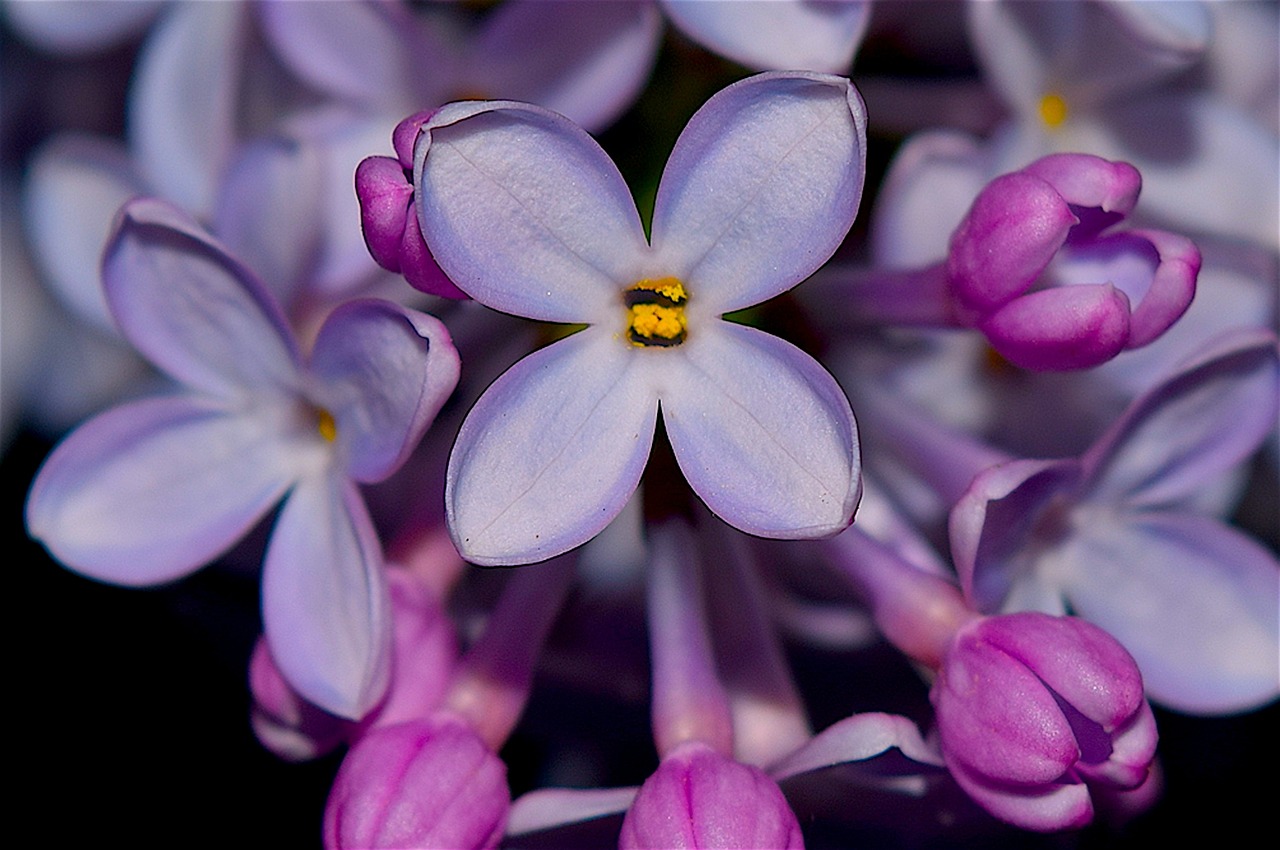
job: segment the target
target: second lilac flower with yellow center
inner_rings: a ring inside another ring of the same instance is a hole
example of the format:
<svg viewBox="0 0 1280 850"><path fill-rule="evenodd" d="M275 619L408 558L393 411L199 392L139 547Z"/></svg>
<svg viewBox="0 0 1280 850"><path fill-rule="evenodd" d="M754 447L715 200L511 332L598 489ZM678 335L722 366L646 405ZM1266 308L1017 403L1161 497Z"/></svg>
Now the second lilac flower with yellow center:
<svg viewBox="0 0 1280 850"><path fill-rule="evenodd" d="M450 528L461 553L476 564L514 564L543 560L586 541L615 517L637 486L651 446L659 408L677 461L695 492L723 519L746 532L783 539L834 534L849 524L860 490L858 441L850 406L835 380L808 355L772 335L721 319L724 314L760 303L795 286L831 256L852 224L861 197L865 155L865 116L861 100L847 79L822 74L782 72L757 75L720 91L693 117L674 147L657 193L651 240L646 237L629 190L608 156L583 130L555 113L511 101L448 104L423 125L413 157L420 225L435 258L458 287L488 307L541 321L587 323L587 328L526 357L495 381L468 415L450 460L446 497Z"/></svg>

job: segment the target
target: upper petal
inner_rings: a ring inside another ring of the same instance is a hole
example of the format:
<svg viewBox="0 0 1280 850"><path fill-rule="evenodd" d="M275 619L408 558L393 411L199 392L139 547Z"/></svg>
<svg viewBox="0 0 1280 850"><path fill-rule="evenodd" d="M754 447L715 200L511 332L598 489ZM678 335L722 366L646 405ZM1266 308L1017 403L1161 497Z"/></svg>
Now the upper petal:
<svg viewBox="0 0 1280 850"><path fill-rule="evenodd" d="M355 484L336 475L319 474L304 477L290 494L273 529L264 564L262 602L265 635L273 657L285 678L303 697L331 713L358 720L382 698L390 679L392 627L381 551L376 533Z"/></svg>
<svg viewBox="0 0 1280 850"><path fill-rule="evenodd" d="M330 315L318 335L311 362L311 372L324 383L317 391L335 418L337 438L345 453L348 474L360 482L379 481L395 471L417 444L427 426L456 386L459 373L459 357L443 324L431 316L386 301L366 300L345 303Z"/></svg>
<svg viewBox="0 0 1280 850"><path fill-rule="evenodd" d="M861 99L848 79L815 73L770 72L735 83L713 96L693 117L680 136L663 173L656 200L652 231L655 261L662 274L676 276L688 285L692 297L717 314L757 304L796 285L825 262L844 239L857 213L865 174L866 118Z"/></svg>
<svg viewBox="0 0 1280 850"><path fill-rule="evenodd" d="M418 213L424 237L438 263L460 289L486 305L512 314L550 321L581 321L607 314L616 307L617 292L644 276L643 259L647 252L639 217L627 186L608 156L582 129L555 113L530 105L504 101L452 103L438 110L423 127L415 149L414 179Z"/></svg>
<svg viewBox="0 0 1280 850"><path fill-rule="evenodd" d="M809 538L834 534L849 525L861 491L859 444L851 408L837 382L811 357L779 338L745 326L712 319L677 350L653 352L664 423L678 463L695 492L726 522L748 533L774 538ZM678 352L668 365L655 358Z"/></svg>
<svg viewBox="0 0 1280 850"><path fill-rule="evenodd" d="M465 559L485 565L530 563L552 557L587 541L618 514L636 487L650 449L657 410L657 396L640 367L641 351L635 351L607 331L590 328L525 357L491 385L467 416L450 457L446 483L446 511L452 538Z"/></svg>
<svg viewBox="0 0 1280 850"><path fill-rule="evenodd" d="M87 422L59 444L38 473L28 498L26 517L30 534L43 542L60 562L97 579L139 586L167 581L196 570L232 545L277 502L308 459L293 452L263 416L233 415L202 401L183 396L138 402L113 409Z"/></svg>
<svg viewBox="0 0 1280 850"><path fill-rule="evenodd" d="M124 206L103 258L103 278L109 305L124 335L152 362L178 380L199 389L222 396L234 396L249 388L294 386L297 355L291 334L277 304L269 297L255 275L230 256L181 211L161 201L140 198Z"/></svg>

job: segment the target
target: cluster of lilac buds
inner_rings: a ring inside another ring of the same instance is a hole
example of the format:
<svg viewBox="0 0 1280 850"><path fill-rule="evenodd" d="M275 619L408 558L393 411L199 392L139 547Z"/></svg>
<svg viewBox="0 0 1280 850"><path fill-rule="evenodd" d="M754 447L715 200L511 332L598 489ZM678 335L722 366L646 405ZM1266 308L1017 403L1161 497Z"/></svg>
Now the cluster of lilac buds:
<svg viewBox="0 0 1280 850"><path fill-rule="evenodd" d="M808 0L508 0L487 4L355 0L82 4L0 0L0 40L17 94L3 103L3 447L20 571L41 618L29 691L42 695L18 770L76 815L18 842L323 844L329 850L528 847L737 848L981 846L1082 847L1173 837L1201 816L1217 830L1264 823L1261 786L1237 767L1260 764L1265 742L1219 734L1273 732L1280 695L1280 346L1276 331L1280 265L1279 9L1264 3Z"/></svg>

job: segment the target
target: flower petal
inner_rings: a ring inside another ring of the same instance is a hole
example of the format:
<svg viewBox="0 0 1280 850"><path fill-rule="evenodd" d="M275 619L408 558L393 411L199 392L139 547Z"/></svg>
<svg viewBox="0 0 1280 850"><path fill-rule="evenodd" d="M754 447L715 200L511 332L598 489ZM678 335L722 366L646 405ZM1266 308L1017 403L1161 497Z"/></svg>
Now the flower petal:
<svg viewBox="0 0 1280 850"><path fill-rule="evenodd" d="M1034 371L1053 371L1088 368L1107 361L1123 350L1129 338L1130 320L1130 304L1127 296L1111 283L1055 287L1031 293L1015 299L981 320L977 325L998 353L1014 364Z"/></svg>
<svg viewBox="0 0 1280 850"><path fill-rule="evenodd" d="M306 459L289 451L261 416L234 415L188 396L148 400L119 407L90 420L66 438L47 459L31 488L26 514L28 528L62 563L100 580L143 586L168 581L198 569L235 543L282 497Z"/></svg>
<svg viewBox="0 0 1280 850"><path fill-rule="evenodd" d="M907 757L926 765L941 766L942 759L935 749L926 744L915 724L906 717L881 713L870 712L855 715L836 722L819 733L805 745L770 768L769 773L775 780L780 781L804 773L844 763L869 760L881 755L893 748L898 748Z"/></svg>
<svg viewBox="0 0 1280 850"><path fill-rule="evenodd" d="M529 792L516 799L511 806L507 827L507 835L513 837L625 812L629 808L638 792L638 787L578 789L562 788L541 789Z"/></svg>
<svg viewBox="0 0 1280 850"><path fill-rule="evenodd" d="M694 491L726 522L748 533L774 538L809 538L833 535L850 524L861 490L859 446L852 411L839 385L816 361L787 342L752 328L714 320L714 327L703 327L681 346L670 367L657 370L664 423L678 462Z"/></svg>
<svg viewBox="0 0 1280 850"><path fill-rule="evenodd" d="M866 152L866 114L859 96L848 79L815 73L773 72L750 77L717 93L695 114L679 138L664 171L656 199L652 240L661 274L674 276L688 284L691 296L717 315L756 304L795 286L825 262L844 239L856 215L862 192Z"/></svg>
<svg viewBox="0 0 1280 850"><path fill-rule="evenodd" d="M952 775L963 790L992 815L1020 828L1045 832L1083 827L1092 821L1094 811L1088 788L1084 782L1065 779L1061 782L1039 783L1024 786L990 781L957 763L949 766Z"/></svg>
<svg viewBox="0 0 1280 850"><path fill-rule="evenodd" d="M1254 452L1276 424L1280 393L1280 355L1275 338L1269 331L1249 329L1220 336L1163 383L1135 401L1116 424L1082 458L1091 479L1090 500L1142 506L1169 504L1193 497L1204 484Z"/></svg>
<svg viewBox="0 0 1280 850"><path fill-rule="evenodd" d="M181 211L159 200L138 199L125 206L104 254L103 277L109 305L124 335L153 363L188 386L226 397L242 393L247 388L274 388L294 386L297 355L292 338L278 305L266 294L256 276L231 257Z"/></svg>
<svg viewBox="0 0 1280 850"><path fill-rule="evenodd" d="M262 603L265 633L272 656L286 680L306 699L334 715L358 720L382 698L390 679L392 628L382 556L376 532L354 484L329 473L303 477L288 497L273 530L266 555L262 579Z"/></svg>
<svg viewBox="0 0 1280 850"><path fill-rule="evenodd" d="M433 317L387 301L363 300L347 303L331 313L318 335L311 363L311 372L325 383L319 391L335 419L337 437L345 453L348 475L364 483L382 480L396 470L412 450L458 382L459 357L443 324Z"/></svg>
<svg viewBox="0 0 1280 850"><path fill-rule="evenodd" d="M1252 539L1211 518L1181 513L1147 513L1127 516L1101 512L1091 513L1066 554L1071 569L1062 569L1065 593L1074 610L1112 633L1136 657L1151 699L1181 711L1217 714L1250 710L1280 696L1280 609L1280 567L1274 555Z"/></svg>
<svg viewBox="0 0 1280 850"><path fill-rule="evenodd" d="M561 116L528 104L492 100L445 105L424 125L415 149L414 183L422 232L436 260L457 286L478 301L503 312L548 321L576 322L611 315L618 307L618 292L645 276L644 257L648 254L638 214L628 188L608 156L584 131Z"/></svg>
<svg viewBox="0 0 1280 850"><path fill-rule="evenodd" d="M581 544L603 529L620 511L636 487L650 449L657 410L657 396L641 369L640 356L609 332L592 327L531 354L512 367L487 389L463 424L449 462L446 484L446 509L451 536L465 559L483 565L518 564L544 560Z"/></svg>
<svg viewBox="0 0 1280 850"><path fill-rule="evenodd" d="M104 50L142 31L159 12L163 5L161 0L128 0L106 3L95 0L64 0L64 2L8 2L4 8L6 22L23 37L44 50L64 54L76 54Z"/></svg>

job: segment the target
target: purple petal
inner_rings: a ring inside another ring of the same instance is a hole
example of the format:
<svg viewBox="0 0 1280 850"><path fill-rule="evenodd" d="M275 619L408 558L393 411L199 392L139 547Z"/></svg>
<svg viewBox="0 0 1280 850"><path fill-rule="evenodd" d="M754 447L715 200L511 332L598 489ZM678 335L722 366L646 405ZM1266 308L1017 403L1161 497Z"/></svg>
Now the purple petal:
<svg viewBox="0 0 1280 850"><path fill-rule="evenodd" d="M603 129L633 102L647 80L658 52L662 19L653 4L641 2L580 3L575 1L543 2L517 2L502 4L485 22L463 74L469 86L493 96L536 103L565 116L592 132Z"/></svg>
<svg viewBox="0 0 1280 850"><path fill-rule="evenodd" d="M446 507L451 536L465 558L481 565L519 564L543 560L582 544L604 528L620 511L636 487L650 448L657 410L657 395L643 369L641 353L620 342L611 331L589 328L525 357L493 383L466 417L450 459L446 485Z"/></svg>
<svg viewBox="0 0 1280 850"><path fill-rule="evenodd" d="M1131 236L1149 240L1159 254L1159 264L1144 296L1137 301L1130 319L1130 337L1127 348L1135 348L1149 344L1171 327L1188 309L1195 294L1197 279L1201 263L1201 254L1192 242L1184 237L1163 231L1140 230L1129 232Z"/></svg>
<svg viewBox="0 0 1280 850"><path fill-rule="evenodd" d="M1097 208L1117 219L1127 216L1135 207L1142 185L1142 177L1136 168L1125 162L1113 162L1093 155L1064 153L1045 156L1023 168L1022 172L1042 179L1056 190L1068 204L1084 208Z"/></svg>
<svg viewBox="0 0 1280 850"><path fill-rule="evenodd" d="M852 224L859 205L865 169L866 115L860 98L848 79L812 73L772 72L739 81L713 96L694 116L680 136L664 171L655 205L652 242L661 276L674 276L687 284L691 301L700 300L706 309L717 315L756 304L795 286L824 263L841 243Z"/></svg>
<svg viewBox="0 0 1280 850"><path fill-rule="evenodd" d="M438 263L458 287L485 305L516 315L551 321L594 320L620 312L618 291L647 276L647 247L630 191L608 156L586 133L563 117L531 105L499 101L453 103L439 110L425 126L416 147L414 178L421 229Z"/></svg>
<svg viewBox="0 0 1280 850"><path fill-rule="evenodd" d="M1216 714L1250 710L1280 696L1280 609L1280 565L1272 554L1254 540L1212 518L1180 513L1148 513L1102 517L1092 515L1072 544L1064 590L1073 609L1114 634L1136 658L1153 700L1181 711Z"/></svg>
<svg viewBox="0 0 1280 850"><path fill-rule="evenodd" d="M1092 821L1094 811L1088 788L1082 781L1066 779L1059 783L1039 783L1028 786L993 782L973 773L961 764L952 764L950 768L952 775L964 791L992 815L1020 828L1044 832L1050 832L1083 827Z"/></svg>
<svg viewBox="0 0 1280 850"><path fill-rule="evenodd" d="M1055 371L1088 368L1107 361L1124 349L1129 337L1130 303L1122 291L1108 283L1056 287L1032 293L1016 299L983 319L978 326L998 353L1014 364L1035 371Z"/></svg>
<svg viewBox="0 0 1280 850"><path fill-rule="evenodd" d="M672 23L691 38L711 50L755 70L803 69L833 73L846 72L862 39L870 14L870 2L821 2L709 3L698 0L664 0L663 4Z"/></svg>
<svg viewBox="0 0 1280 850"><path fill-rule="evenodd" d="M636 787L590 789L541 789L524 794L512 803L507 826L507 835L514 837L624 812L630 807L638 791Z"/></svg>
<svg viewBox="0 0 1280 850"><path fill-rule="evenodd" d="M779 781L804 773L840 764L869 760L883 754L892 748L896 748L909 758L923 764L941 766L942 760L936 749L926 744L914 723L905 717L881 713L862 713L843 719L826 728L798 750L770 768L770 776Z"/></svg>
<svg viewBox="0 0 1280 850"><path fill-rule="evenodd" d="M296 385L297 352L278 305L266 294L257 278L230 256L181 211L155 199L138 199L124 207L103 259L103 278L109 304L123 334L153 363L184 384L221 396L233 398L253 389L274 392Z"/></svg>
<svg viewBox="0 0 1280 850"><path fill-rule="evenodd" d="M183 208L205 214L213 207L218 179L229 158L234 136L236 107L248 7L237 3L175 3L150 35L142 51L130 96L129 143L149 184Z"/></svg>
<svg viewBox="0 0 1280 850"><path fill-rule="evenodd" d="M355 485L327 472L303 477L289 495L272 531L262 575L262 602L264 629L272 656L286 680L303 697L332 714L358 720L382 698L390 678L392 626L378 537Z"/></svg>
<svg viewBox="0 0 1280 850"><path fill-rule="evenodd" d="M104 3L99 0L64 0L64 2L11 2L5 4L5 19L21 36L44 50L58 53L75 54L106 49L142 31L163 7L161 0L122 0Z"/></svg>
<svg viewBox="0 0 1280 850"><path fill-rule="evenodd" d="M861 491L859 445L852 413L840 386L814 359L782 340L749 327L713 320L677 349L637 353L659 357L676 354L659 372L663 420L679 465L696 493L723 520L748 533L775 538L807 538L833 535L849 525Z"/></svg>
<svg viewBox="0 0 1280 850"><path fill-rule="evenodd" d="M142 585L166 582L198 569L235 543L281 498L306 461L277 436L267 415L232 415L207 403L184 396L138 402L116 408L85 423L58 445L39 472L28 498L26 518L30 534L43 542L60 562L95 578L123 584Z"/></svg>
<svg viewBox="0 0 1280 850"><path fill-rule="evenodd" d="M371 156L361 161L355 172L356 192L360 202L361 226L369 252L380 266L398 274L401 270L401 244L404 234L406 220L413 214L413 187L408 181L403 168L395 158L383 156Z"/></svg>
<svg viewBox="0 0 1280 850"><path fill-rule="evenodd" d="M1091 500L1145 506L1177 502L1193 496L1202 486L1252 453L1276 425L1280 391L1280 358L1275 337L1263 330L1243 330L1219 337L1171 377L1133 403L1118 422L1082 457L1091 478Z"/></svg>
<svg viewBox="0 0 1280 850"><path fill-rule="evenodd" d="M324 385L317 391L334 417L338 442L346 458L347 474L366 484L384 479L403 463L456 385L459 373L459 357L443 324L431 316L385 301L366 300L349 302L331 313L318 335L309 369Z"/></svg>
<svg viewBox="0 0 1280 850"><path fill-rule="evenodd" d="M1111 750L1105 761L1095 764L1082 761L1077 763L1076 771L1088 781L1123 789L1134 789L1143 784L1150 776L1158 742L1158 735L1154 716L1150 706L1144 699L1138 710L1121 729L1117 729L1111 740Z"/></svg>

